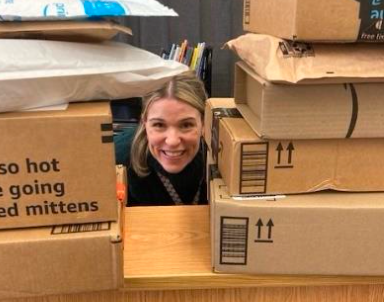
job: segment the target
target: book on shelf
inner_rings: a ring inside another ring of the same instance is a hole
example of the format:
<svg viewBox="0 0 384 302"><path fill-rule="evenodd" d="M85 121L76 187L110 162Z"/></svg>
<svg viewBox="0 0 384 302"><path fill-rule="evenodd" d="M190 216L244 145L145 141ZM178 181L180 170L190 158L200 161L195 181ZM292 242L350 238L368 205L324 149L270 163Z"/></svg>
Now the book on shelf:
<svg viewBox="0 0 384 302"><path fill-rule="evenodd" d="M190 70L193 70L196 74L204 83L208 94L211 95L211 89L212 57L212 48L208 46L205 42L201 42L194 46L185 39L180 45L173 43L170 47L168 51L162 49L161 54L160 54L163 59L174 60L189 66Z"/></svg>

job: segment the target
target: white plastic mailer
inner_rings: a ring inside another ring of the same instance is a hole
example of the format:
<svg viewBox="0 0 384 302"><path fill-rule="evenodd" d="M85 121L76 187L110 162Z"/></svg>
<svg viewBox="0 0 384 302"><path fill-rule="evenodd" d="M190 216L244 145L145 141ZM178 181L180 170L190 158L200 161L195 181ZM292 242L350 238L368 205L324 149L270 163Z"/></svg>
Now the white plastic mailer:
<svg viewBox="0 0 384 302"><path fill-rule="evenodd" d="M90 17L119 16L177 16L176 12L155 0L57 0L2 0L0 3L0 20L7 21L40 20L60 20L81 18L82 19Z"/></svg>
<svg viewBox="0 0 384 302"><path fill-rule="evenodd" d="M187 66L172 60L165 60L154 54L127 44L115 42L94 43L96 44L35 40L0 40L0 112L20 110L63 104L76 101L103 100L111 100L142 96L149 92L157 89L172 77L188 70Z"/></svg>

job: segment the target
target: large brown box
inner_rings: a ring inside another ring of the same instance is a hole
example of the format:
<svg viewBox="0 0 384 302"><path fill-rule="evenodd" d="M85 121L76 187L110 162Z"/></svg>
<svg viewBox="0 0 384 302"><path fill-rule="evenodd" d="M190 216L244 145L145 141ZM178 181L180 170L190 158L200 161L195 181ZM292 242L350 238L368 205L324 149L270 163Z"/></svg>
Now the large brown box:
<svg viewBox="0 0 384 302"><path fill-rule="evenodd" d="M214 179L211 183L211 239L213 250L212 256L214 271L224 273L335 275L384 275L384 264L382 260L382 252L384 245L384 193L356 193L326 192L286 196L282 198L272 196L265 198L230 198L226 187L221 179Z"/></svg>
<svg viewBox="0 0 384 302"><path fill-rule="evenodd" d="M208 100L206 107L205 124L207 128L205 138L225 183L231 195L254 194L289 194L311 192L329 189L344 191L384 191L384 156L384 139L340 139L318 140L261 140L240 115L235 115L235 105L232 99L213 99Z"/></svg>
<svg viewBox="0 0 384 302"><path fill-rule="evenodd" d="M272 139L312 139L335 138L357 138L384 137L384 105L383 101L384 87L383 83L328 84L319 84L297 85L272 83L265 80L258 75L244 62L237 62L235 69L235 87L234 96L237 107L252 128L261 138Z"/></svg>
<svg viewBox="0 0 384 302"><path fill-rule="evenodd" d="M384 41L383 26L380 19L383 19L384 9L382 1L348 0L318 0L314 1L302 0L244 0L243 30L266 34L293 40L310 41L341 42L366 41Z"/></svg>
<svg viewBox="0 0 384 302"><path fill-rule="evenodd" d="M123 286L123 245L122 228L125 221L107 222L81 224L72 224L47 227L6 230L1 230L0 235L0 299L4 299L85 292L117 289ZM116 198L110 202L117 203Z"/></svg>
<svg viewBox="0 0 384 302"><path fill-rule="evenodd" d="M70 104L66 110L60 111L49 111L6 113L0 114L0 141L1 149L0 172L0 228L15 228L73 223L82 223L100 221L116 221L117 217L115 160L112 127L112 119L109 102L90 102L88 103Z"/></svg>

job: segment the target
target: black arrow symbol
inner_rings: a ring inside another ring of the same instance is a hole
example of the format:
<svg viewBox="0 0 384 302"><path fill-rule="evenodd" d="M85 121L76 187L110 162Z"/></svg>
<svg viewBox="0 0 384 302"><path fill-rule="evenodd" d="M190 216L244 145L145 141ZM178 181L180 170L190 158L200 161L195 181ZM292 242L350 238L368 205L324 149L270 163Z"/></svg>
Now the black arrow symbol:
<svg viewBox="0 0 384 302"><path fill-rule="evenodd" d="M272 233L272 228L274 225L272 220L270 219L267 224L268 228L268 239L271 239Z"/></svg>
<svg viewBox="0 0 384 302"><path fill-rule="evenodd" d="M259 219L256 225L258 228L258 237L256 238L261 238L261 228L263 225L262 221L263 220Z"/></svg>
<svg viewBox="0 0 384 302"><path fill-rule="evenodd" d="M277 147L276 148L277 153L278 151L277 163L280 164L281 160L281 151L283 151L283 147L280 141Z"/></svg>
<svg viewBox="0 0 384 302"><path fill-rule="evenodd" d="M292 158L292 151L294 150L294 146L293 146L292 142L290 142L287 148L288 152L288 164L291 164Z"/></svg>

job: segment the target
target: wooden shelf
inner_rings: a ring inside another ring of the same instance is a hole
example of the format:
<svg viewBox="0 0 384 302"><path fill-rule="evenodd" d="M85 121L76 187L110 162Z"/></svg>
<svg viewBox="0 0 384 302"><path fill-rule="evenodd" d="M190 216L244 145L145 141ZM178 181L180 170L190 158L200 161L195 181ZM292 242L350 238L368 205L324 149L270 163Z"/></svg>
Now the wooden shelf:
<svg viewBox="0 0 384 302"><path fill-rule="evenodd" d="M177 206L172 207L135 207L126 209L126 229L124 258L125 290L136 290L199 289L222 288L266 287L328 286L339 285L365 285L384 284L384 277L348 276L309 276L267 275L251 275L217 274L212 272L211 265L209 225L209 206Z"/></svg>

